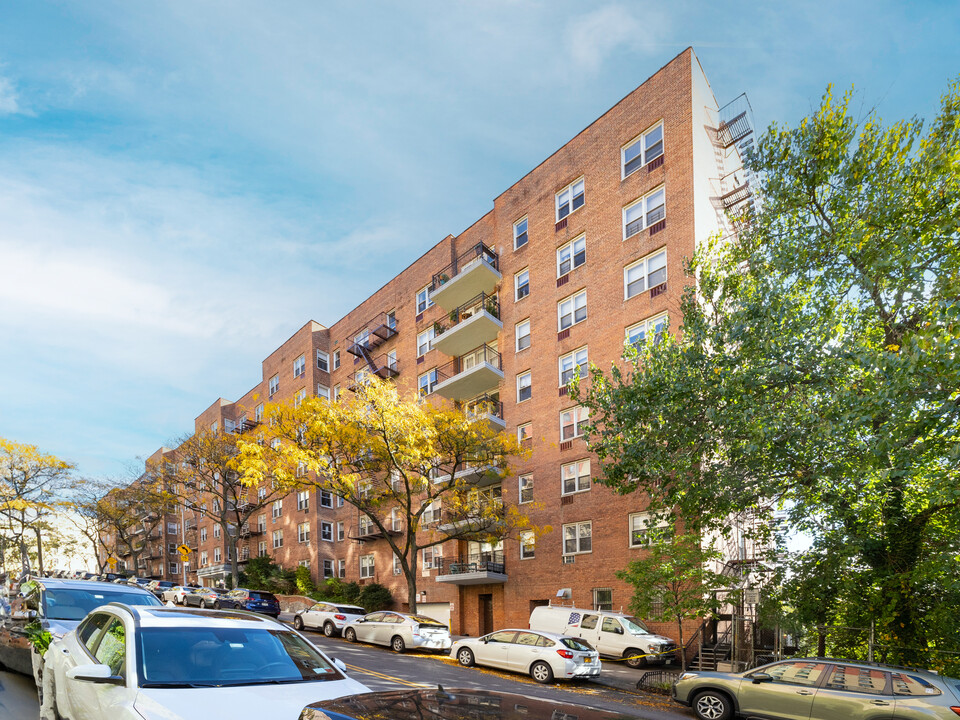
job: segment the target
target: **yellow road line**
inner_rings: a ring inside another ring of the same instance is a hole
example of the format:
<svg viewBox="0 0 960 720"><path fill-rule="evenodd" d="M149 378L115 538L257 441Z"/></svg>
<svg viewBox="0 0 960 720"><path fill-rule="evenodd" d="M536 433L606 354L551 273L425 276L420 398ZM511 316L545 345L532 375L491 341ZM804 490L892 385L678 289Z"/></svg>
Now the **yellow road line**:
<svg viewBox="0 0 960 720"><path fill-rule="evenodd" d="M381 679L390 681L411 687L432 687L429 684L413 682L399 678L374 671L350 664L347 664L347 668L354 671L370 675Z"/></svg>

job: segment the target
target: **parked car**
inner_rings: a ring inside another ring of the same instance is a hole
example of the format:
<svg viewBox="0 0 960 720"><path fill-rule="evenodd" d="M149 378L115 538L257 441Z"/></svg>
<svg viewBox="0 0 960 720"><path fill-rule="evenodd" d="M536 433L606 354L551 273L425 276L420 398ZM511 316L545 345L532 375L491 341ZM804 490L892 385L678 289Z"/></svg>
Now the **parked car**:
<svg viewBox="0 0 960 720"><path fill-rule="evenodd" d="M184 596L185 605L190 606L197 606L201 608L207 608L220 609L220 597L228 592L224 589L209 587L194 588L194 590Z"/></svg>
<svg viewBox="0 0 960 720"><path fill-rule="evenodd" d="M548 632L537 632L519 629L505 629L477 638L464 638L452 644L451 655L463 666L483 665L528 674L539 683L548 683L557 678L597 677L602 669L598 652L582 639Z"/></svg>
<svg viewBox="0 0 960 720"><path fill-rule="evenodd" d="M369 688L345 675L343 663L329 658L295 631L272 619L233 612L209 612L167 607L138 607L112 603L91 613L77 629L51 645L45 656L50 716L90 720L142 720L148 718L248 717L295 720L307 704L344 695L367 692Z"/></svg>
<svg viewBox="0 0 960 720"><path fill-rule="evenodd" d="M798 658L772 663L741 673L709 672L686 672L681 675L672 692L674 701L692 708L699 720L728 720L736 716L760 716L773 719L807 717L813 720L838 718L915 720L956 719L960 712L960 680L925 671L826 658Z"/></svg>
<svg viewBox="0 0 960 720"><path fill-rule="evenodd" d="M85 616L95 608L113 602L121 602L141 606L157 606L161 604L153 595L141 589L101 582L58 579L36 578L22 584L19 591L23 611L12 621L24 624L33 621L39 622L42 629L50 632L53 639L58 639L76 627ZM22 658L18 666L22 669L24 665L31 669L39 694L42 690L43 658L34 648L22 652L29 654L29 659Z"/></svg>
<svg viewBox="0 0 960 720"><path fill-rule="evenodd" d="M299 720L381 720L386 717L392 720L472 720L516 720L520 718L564 720L635 720L637 716L587 707L579 703L575 704L504 692L470 689L446 689L434 688L374 692L318 702L304 707Z"/></svg>
<svg viewBox="0 0 960 720"><path fill-rule="evenodd" d="M164 602L172 601L174 604L183 605L185 595L200 587L193 585L176 585L171 587L167 588L162 591L161 598Z"/></svg>
<svg viewBox="0 0 960 720"><path fill-rule="evenodd" d="M528 626L531 630L549 632L581 638L595 648L605 658L628 658L625 663L631 667L660 664L673 659L677 645L672 639L652 633L638 618L621 613L591 610L565 606L542 606L532 609Z"/></svg>
<svg viewBox="0 0 960 720"><path fill-rule="evenodd" d="M146 587L146 589L154 594L158 599L162 600L163 593L168 589L176 586L176 584L170 581L156 580L152 580Z"/></svg>
<svg viewBox="0 0 960 720"><path fill-rule="evenodd" d="M363 617L346 624L343 631L344 638L351 642L361 641L388 646L400 654L409 648L448 651L452 644L448 626L440 621L418 614L407 614L389 611L369 613Z"/></svg>
<svg viewBox="0 0 960 720"><path fill-rule="evenodd" d="M253 590L238 588L220 596L219 601L221 607L225 609L234 608L268 615L277 618L281 612L279 602L273 594L265 591Z"/></svg>
<svg viewBox="0 0 960 720"><path fill-rule="evenodd" d="M316 629L322 629L325 635L330 637L341 634L346 624L362 617L366 614L366 610L362 607L324 602L318 602L310 608L297 612L293 621L294 627L300 630L305 628Z"/></svg>

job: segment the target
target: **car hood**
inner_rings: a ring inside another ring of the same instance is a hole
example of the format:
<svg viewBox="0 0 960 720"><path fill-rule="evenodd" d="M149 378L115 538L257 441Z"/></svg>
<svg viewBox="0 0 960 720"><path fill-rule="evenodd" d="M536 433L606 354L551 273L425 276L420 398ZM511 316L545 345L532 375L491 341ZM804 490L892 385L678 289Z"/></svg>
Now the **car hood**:
<svg viewBox="0 0 960 720"><path fill-rule="evenodd" d="M147 720L188 720L198 717L260 717L275 720L297 720L305 706L320 701L334 699L347 695L367 693L371 690L350 677L339 680L273 685L207 688L152 688L140 689L134 703L135 709Z"/></svg>

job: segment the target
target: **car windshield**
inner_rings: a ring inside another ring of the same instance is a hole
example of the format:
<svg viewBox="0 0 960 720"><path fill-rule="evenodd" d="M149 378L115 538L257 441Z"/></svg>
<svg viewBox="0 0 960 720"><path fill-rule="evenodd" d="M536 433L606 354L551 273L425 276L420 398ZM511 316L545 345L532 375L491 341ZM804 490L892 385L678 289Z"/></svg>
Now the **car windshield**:
<svg viewBox="0 0 960 720"><path fill-rule="evenodd" d="M568 637L563 637L559 641L569 649L581 651L592 652L594 648L586 642L578 638Z"/></svg>
<svg viewBox="0 0 960 720"><path fill-rule="evenodd" d="M410 615L408 618L422 626L432 626L446 628L447 625L432 618L420 615Z"/></svg>
<svg viewBox="0 0 960 720"><path fill-rule="evenodd" d="M643 635L650 634L650 632L640 620L634 617L624 617L619 619L628 632L637 635Z"/></svg>
<svg viewBox="0 0 960 720"><path fill-rule="evenodd" d="M217 627L163 627L144 627L138 634L140 687L203 687L294 683L338 679L343 677L329 661L295 633L277 629Z"/></svg>
<svg viewBox="0 0 960 720"><path fill-rule="evenodd" d="M265 601L270 601L277 600L273 594L267 592L251 591L250 590L249 595L250 599L254 600Z"/></svg>
<svg viewBox="0 0 960 720"><path fill-rule="evenodd" d="M44 595L44 617L51 620L79 621L95 608L111 602L118 602L130 605L161 605L160 601L153 595L145 592L126 590L119 587L115 589L48 589Z"/></svg>

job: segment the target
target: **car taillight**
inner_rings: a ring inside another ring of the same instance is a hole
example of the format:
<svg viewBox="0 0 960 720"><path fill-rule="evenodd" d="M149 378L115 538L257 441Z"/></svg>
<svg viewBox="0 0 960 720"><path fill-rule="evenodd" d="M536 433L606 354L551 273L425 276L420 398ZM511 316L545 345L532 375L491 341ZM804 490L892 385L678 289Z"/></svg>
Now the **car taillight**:
<svg viewBox="0 0 960 720"><path fill-rule="evenodd" d="M960 716L960 706L951 706L951 708L950 708L953 712L959 716Z"/></svg>
<svg viewBox="0 0 960 720"><path fill-rule="evenodd" d="M339 614L334 615L335 619L343 621L347 619L345 615Z"/></svg>
<svg viewBox="0 0 960 720"><path fill-rule="evenodd" d="M571 659L574 657L574 653L568 650L562 649L558 649L557 654L566 659Z"/></svg>

